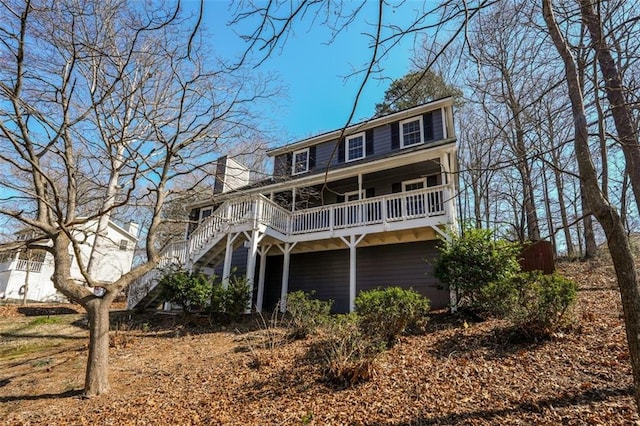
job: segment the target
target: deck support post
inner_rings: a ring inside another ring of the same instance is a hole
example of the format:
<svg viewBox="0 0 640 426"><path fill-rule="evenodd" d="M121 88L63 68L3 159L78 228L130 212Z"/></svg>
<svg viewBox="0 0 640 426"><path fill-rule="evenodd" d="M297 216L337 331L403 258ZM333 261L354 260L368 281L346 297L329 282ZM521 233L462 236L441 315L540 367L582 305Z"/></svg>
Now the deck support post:
<svg viewBox="0 0 640 426"><path fill-rule="evenodd" d="M258 244L263 239L265 234L260 232L257 228L251 231L243 233L249 242L246 271L246 281L250 288L250 290L245 313L250 313L252 306L255 271L256 263L258 252Z"/></svg>
<svg viewBox="0 0 640 426"><path fill-rule="evenodd" d="M266 255L273 245L269 244L258 249L258 253L260 256L259 269L258 286L256 300L256 312L262 312L264 295L264 286L266 271Z"/></svg>
<svg viewBox="0 0 640 426"><path fill-rule="evenodd" d="M362 241L366 234L361 234L360 236L354 235L350 235L348 240L344 237L341 236L340 239L347 245L350 250L349 289L349 312L353 312L355 310L356 286L357 273L356 262L356 249L358 244Z"/></svg>
<svg viewBox="0 0 640 426"><path fill-rule="evenodd" d="M223 288L227 289L231 270L231 265L233 253L233 245L240 233L228 233L227 238L225 250L225 254L223 266L222 283Z"/></svg>
<svg viewBox="0 0 640 426"><path fill-rule="evenodd" d="M286 300L288 292L289 271L290 261L290 253L297 243L285 243L284 246L278 244L279 249L283 252L284 256L283 262L282 281L281 287L280 306L280 310L282 313L286 312Z"/></svg>

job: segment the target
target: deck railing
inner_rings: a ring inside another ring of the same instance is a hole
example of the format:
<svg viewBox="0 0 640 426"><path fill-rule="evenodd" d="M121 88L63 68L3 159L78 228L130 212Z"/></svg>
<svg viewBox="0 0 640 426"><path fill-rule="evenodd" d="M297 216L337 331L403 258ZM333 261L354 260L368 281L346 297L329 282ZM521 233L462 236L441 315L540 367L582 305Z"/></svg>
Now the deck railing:
<svg viewBox="0 0 640 426"><path fill-rule="evenodd" d="M231 227L243 224L250 226L265 225L285 235L296 235L335 230L427 217L444 215L447 186L438 186L429 188L301 210L290 212L262 195L250 196L224 203L210 216L203 220L190 235L189 240L173 243L162 252L159 266L133 284L130 292L141 293L136 299L141 300L144 292L148 292L154 287L159 277L158 269L164 268L172 264L186 265L198 259L193 258L209 244L213 244L224 236Z"/></svg>
<svg viewBox="0 0 640 426"><path fill-rule="evenodd" d="M437 216L445 214L444 199L444 187L435 187L407 192L319 207L298 211L291 213L291 234L300 234L376 224L423 217Z"/></svg>
<svg viewBox="0 0 640 426"><path fill-rule="evenodd" d="M15 270L21 271L25 271L29 270L29 272L40 273L43 266L43 262L39 261L31 261L24 259L19 259L16 263Z"/></svg>

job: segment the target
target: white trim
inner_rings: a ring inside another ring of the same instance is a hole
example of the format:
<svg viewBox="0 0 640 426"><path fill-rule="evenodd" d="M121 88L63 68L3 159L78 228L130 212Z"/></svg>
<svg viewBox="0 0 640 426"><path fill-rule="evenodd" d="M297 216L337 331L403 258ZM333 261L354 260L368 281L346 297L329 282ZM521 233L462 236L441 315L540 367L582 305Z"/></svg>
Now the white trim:
<svg viewBox="0 0 640 426"><path fill-rule="evenodd" d="M416 146L420 144L424 143L424 137L423 116L421 115L413 117L400 121L399 125L400 141L400 147L403 148ZM419 127L420 141L416 143L409 144L409 145L405 144L403 126L408 123L414 122L419 121Z"/></svg>
<svg viewBox="0 0 640 426"><path fill-rule="evenodd" d="M211 216L213 213L213 207L205 207L200 210L199 218L199 222L200 222L204 219ZM210 213L206 216L204 216L204 213L208 211Z"/></svg>
<svg viewBox="0 0 640 426"><path fill-rule="evenodd" d="M365 158L366 156L366 132L361 132L356 134L345 137L345 162L349 162ZM362 141L362 156L358 157L351 158L349 154L350 152L350 147L349 142L360 137Z"/></svg>
<svg viewBox="0 0 640 426"><path fill-rule="evenodd" d="M426 189L427 187L427 183L426 176L425 178L421 178L404 181L402 181L402 191L407 193L406 186L417 183L421 183L423 184L422 188L418 188L421 189Z"/></svg>
<svg viewBox="0 0 640 426"><path fill-rule="evenodd" d="M309 158L310 152L309 148L303 148L305 149L298 150L293 152L292 157L292 176L297 175L308 172L309 170ZM305 153L306 153L306 159L305 166L304 170L298 171L296 171L296 164L297 166L296 156Z"/></svg>
<svg viewBox="0 0 640 426"><path fill-rule="evenodd" d="M356 191L345 192L344 195L344 202L354 201L358 200L362 200L366 198L365 195L366 195L364 190L359 190L361 191L356 190ZM358 197L357 199L353 200L349 200L349 196L357 195Z"/></svg>

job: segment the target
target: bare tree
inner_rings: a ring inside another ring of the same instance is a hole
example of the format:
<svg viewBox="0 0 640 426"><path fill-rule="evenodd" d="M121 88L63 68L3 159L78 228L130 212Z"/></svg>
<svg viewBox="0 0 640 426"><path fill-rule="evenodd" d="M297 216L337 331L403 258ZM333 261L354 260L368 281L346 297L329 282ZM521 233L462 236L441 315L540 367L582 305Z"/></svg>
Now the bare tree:
<svg viewBox="0 0 640 426"><path fill-rule="evenodd" d="M589 137L587 120L577 64L569 46L558 25L550 0L542 0L543 15L552 40L563 61L568 91L573 112L575 137L574 145L585 197L594 214L606 233L609 250L611 254L621 295L634 381L636 385L635 396L636 404L640 409L640 337L640 294L634 260L623 223L617 210L604 195L601 190L588 141ZM592 18L583 1L581 9L582 17L589 23Z"/></svg>
<svg viewBox="0 0 640 426"><path fill-rule="evenodd" d="M52 279L56 288L70 299L82 305L88 312L90 332L89 350L84 392L88 397L108 391L109 306L118 293L157 264L162 243L159 239L165 205L180 192L175 180L192 175L187 185L194 188L206 174L208 164L228 145L253 131L250 105L266 95L266 85L238 74L228 74L215 70L213 56L203 49L198 17L187 16L178 4L136 4L121 0L41 1L5 1L0 5L3 22L0 49L0 195L0 216L33 230L35 236L22 244L23 248L46 250L53 255L55 268ZM99 221L96 238L107 244L103 232L109 220L133 207L148 226L144 234L144 257L140 264L111 284L97 283L93 272L97 259L87 259L82 253L79 229L91 221ZM71 279L72 253L84 278L80 282ZM88 287L103 286L105 294L97 296Z"/></svg>

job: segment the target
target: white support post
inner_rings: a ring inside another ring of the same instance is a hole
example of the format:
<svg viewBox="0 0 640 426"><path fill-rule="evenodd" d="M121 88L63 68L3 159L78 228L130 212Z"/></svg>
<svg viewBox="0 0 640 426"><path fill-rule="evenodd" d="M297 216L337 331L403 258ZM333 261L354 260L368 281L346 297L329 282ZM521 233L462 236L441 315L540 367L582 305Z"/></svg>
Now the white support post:
<svg viewBox="0 0 640 426"><path fill-rule="evenodd" d="M257 312L262 312L264 295L264 286L266 271L266 256L272 245L269 244L259 249L258 254L259 252L260 258L259 269L258 286L256 300L256 308Z"/></svg>
<svg viewBox="0 0 640 426"><path fill-rule="evenodd" d="M225 251L225 255L223 267L222 284L223 288L227 289L231 270L231 265L233 253L233 244L235 240L238 236L238 233L234 234L230 233L227 235L227 239Z"/></svg>
<svg viewBox="0 0 640 426"><path fill-rule="evenodd" d="M359 236L354 235L350 235L348 240L341 236L341 240L349 247L350 251L350 263L349 286L349 311L352 312L355 310L356 286L357 275L356 260L356 249L358 244L362 241L366 234L363 234Z"/></svg>
<svg viewBox="0 0 640 426"><path fill-rule="evenodd" d="M248 254L247 262L246 279L250 289L249 295L247 303L247 307L245 313L251 313L251 304L253 297L253 289L255 272L256 260L258 252L258 244L262 237L258 230L253 230L249 239L250 243Z"/></svg>
<svg viewBox="0 0 640 426"><path fill-rule="evenodd" d="M278 246L284 255L283 263L282 282L281 289L280 306L280 310L282 313L286 312L286 300L288 292L289 271L290 261L290 253L297 243L285 243L284 248L280 245Z"/></svg>
<svg viewBox="0 0 640 426"><path fill-rule="evenodd" d="M292 190L292 212L295 212L296 201L296 197L297 193L295 186Z"/></svg>

